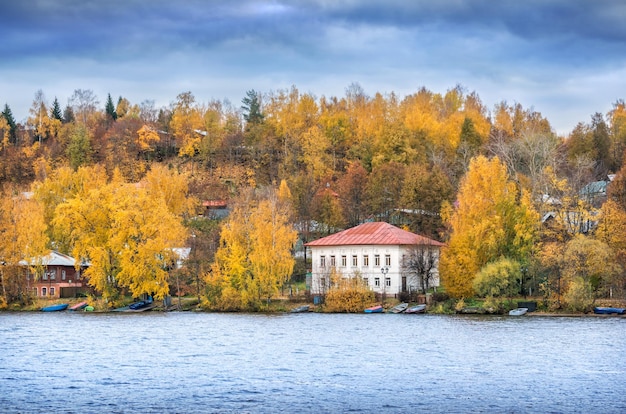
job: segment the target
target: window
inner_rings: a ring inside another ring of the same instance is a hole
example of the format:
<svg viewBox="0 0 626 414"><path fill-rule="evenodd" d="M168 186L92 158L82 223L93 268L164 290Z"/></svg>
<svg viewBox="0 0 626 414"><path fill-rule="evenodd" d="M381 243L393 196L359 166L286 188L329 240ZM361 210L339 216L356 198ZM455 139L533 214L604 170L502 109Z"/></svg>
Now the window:
<svg viewBox="0 0 626 414"><path fill-rule="evenodd" d="M66 280L66 270L62 270L62 280Z"/></svg>
<svg viewBox="0 0 626 414"><path fill-rule="evenodd" d="M36 298L38 295L38 291L36 287L34 288L33 289L33 294Z"/></svg>
<svg viewBox="0 0 626 414"><path fill-rule="evenodd" d="M368 278L363 278L363 281L365 286L369 286L369 282Z"/></svg>
<svg viewBox="0 0 626 414"><path fill-rule="evenodd" d="M48 280L48 272L44 272L43 276L42 274L42 279L44 280Z"/></svg>
<svg viewBox="0 0 626 414"><path fill-rule="evenodd" d="M387 277L386 279L385 277L385 285L386 287L390 287L391 285L391 278Z"/></svg>
<svg viewBox="0 0 626 414"><path fill-rule="evenodd" d="M47 294L47 289L46 287L42 287L42 296L44 296L44 298Z"/></svg>
<svg viewBox="0 0 626 414"><path fill-rule="evenodd" d="M56 276L56 274L55 270L53 270L49 272L50 274L50 280L55 280Z"/></svg>
<svg viewBox="0 0 626 414"><path fill-rule="evenodd" d="M365 267L369 267L369 257L368 255L364 255L363 258L363 266Z"/></svg>
<svg viewBox="0 0 626 414"><path fill-rule="evenodd" d="M326 266L326 260L325 256L321 256L320 259L320 267L325 268Z"/></svg>
<svg viewBox="0 0 626 414"><path fill-rule="evenodd" d="M380 279L381 278L377 277L376 276L374 285L378 287L380 286Z"/></svg>
<svg viewBox="0 0 626 414"><path fill-rule="evenodd" d="M342 267L346 267L347 265L347 257L344 255L342 255L341 258L341 265Z"/></svg>
<svg viewBox="0 0 626 414"><path fill-rule="evenodd" d="M353 255L352 258L352 267L357 267L358 265L358 259L356 255Z"/></svg>
<svg viewBox="0 0 626 414"><path fill-rule="evenodd" d="M55 294L55 289L54 287L50 287L50 296L54 296Z"/></svg>
<svg viewBox="0 0 626 414"><path fill-rule="evenodd" d="M390 266L391 264L391 259L390 255L385 255L385 264L386 266Z"/></svg>
<svg viewBox="0 0 626 414"><path fill-rule="evenodd" d="M380 265L380 255L376 254L374 257L374 265L375 267L379 267Z"/></svg>
<svg viewBox="0 0 626 414"><path fill-rule="evenodd" d="M330 257L330 265L331 267L335 267L336 266L336 262L335 257L336 256L332 255Z"/></svg>

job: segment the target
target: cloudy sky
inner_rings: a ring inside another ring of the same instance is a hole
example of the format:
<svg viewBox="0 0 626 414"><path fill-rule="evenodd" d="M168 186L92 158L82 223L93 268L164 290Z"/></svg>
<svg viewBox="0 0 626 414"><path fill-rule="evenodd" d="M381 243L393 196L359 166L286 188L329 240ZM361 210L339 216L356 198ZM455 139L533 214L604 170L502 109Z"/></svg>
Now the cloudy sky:
<svg viewBox="0 0 626 414"><path fill-rule="evenodd" d="M17 121L25 121L36 91L42 89L49 102L56 96L64 107L75 89L92 89L103 107L108 93L127 98L134 104L153 99L157 107L170 105L180 92L191 91L199 102L228 99L237 108L248 89L267 92L296 86L301 92L342 97L350 84L357 83L369 94L394 92L402 98L422 87L442 94L459 83L469 92L475 91L490 110L499 102L520 103L545 115L558 133L569 133L578 122L589 122L593 112L607 113L618 99L626 99L626 2L620 0L233 0L22 0L0 4L0 105L9 104Z"/></svg>

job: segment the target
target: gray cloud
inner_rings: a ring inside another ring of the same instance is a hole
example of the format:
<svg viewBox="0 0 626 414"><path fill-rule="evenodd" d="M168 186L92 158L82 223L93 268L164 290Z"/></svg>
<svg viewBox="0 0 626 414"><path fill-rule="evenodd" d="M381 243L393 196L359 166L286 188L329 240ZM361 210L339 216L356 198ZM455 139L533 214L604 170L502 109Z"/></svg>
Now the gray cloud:
<svg viewBox="0 0 626 414"><path fill-rule="evenodd" d="M368 92L412 93L422 86L438 91L460 83L475 91L490 105L502 100L517 101L540 111L563 132L596 111L606 111L619 96L613 95L626 86L623 76L626 60L626 5L622 1L550 0L507 1L353 0L249 0L245 1L161 0L24 0L0 6L0 100L10 102L14 113L26 114L35 90L43 88L47 95L71 94L74 88L93 89L100 95L122 94L137 102L149 98L166 105L178 93L189 89L201 99L226 97L237 103L249 88L267 91L291 86L320 95L342 95L347 84L359 81ZM60 90L75 82L72 90ZM583 118L570 119L577 113Z"/></svg>

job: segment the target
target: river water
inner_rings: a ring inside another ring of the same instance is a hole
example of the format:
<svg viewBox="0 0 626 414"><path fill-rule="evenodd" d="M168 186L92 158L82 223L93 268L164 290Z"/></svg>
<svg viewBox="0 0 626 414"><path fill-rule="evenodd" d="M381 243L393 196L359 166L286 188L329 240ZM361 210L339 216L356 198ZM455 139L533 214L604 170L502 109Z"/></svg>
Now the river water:
<svg viewBox="0 0 626 414"><path fill-rule="evenodd" d="M419 413L626 413L626 318L617 317L493 317L384 314L221 314L182 312L162 313L102 314L65 312L61 313L0 313L0 413L339 413Z"/></svg>

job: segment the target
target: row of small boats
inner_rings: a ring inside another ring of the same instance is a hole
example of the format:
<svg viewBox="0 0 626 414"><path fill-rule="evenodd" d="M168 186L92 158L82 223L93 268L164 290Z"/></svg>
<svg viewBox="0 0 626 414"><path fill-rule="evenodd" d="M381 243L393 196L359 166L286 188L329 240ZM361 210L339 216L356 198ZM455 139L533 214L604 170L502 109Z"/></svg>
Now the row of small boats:
<svg viewBox="0 0 626 414"><path fill-rule="evenodd" d="M388 311L390 313L404 313L411 314L424 313L426 309L426 305L422 304L413 306L411 306L407 303L403 302L395 306ZM373 306L365 309L363 313L384 313L385 311L382 305Z"/></svg>
<svg viewBox="0 0 626 414"><path fill-rule="evenodd" d="M83 301L71 306L67 303L62 303L50 305L45 307L41 308L41 311L46 312L55 312L68 310L73 311L78 311L82 310L87 312L94 311L94 307L89 305L87 301ZM115 311L142 311L150 309L152 307L153 303L152 299L148 299L135 302L123 308L115 309Z"/></svg>
<svg viewBox="0 0 626 414"><path fill-rule="evenodd" d="M610 314L618 315L622 315L626 314L626 308L608 307L594 307L593 312L596 314L612 315ZM521 316L526 314L530 310L527 308L515 308L517 309L510 310L509 313L510 316Z"/></svg>
<svg viewBox="0 0 626 414"><path fill-rule="evenodd" d="M77 311L81 310L88 311L92 311L94 310L93 306L89 306L88 302L84 301L71 306L67 303L55 304L40 308L42 312L53 312L69 310L72 311Z"/></svg>

